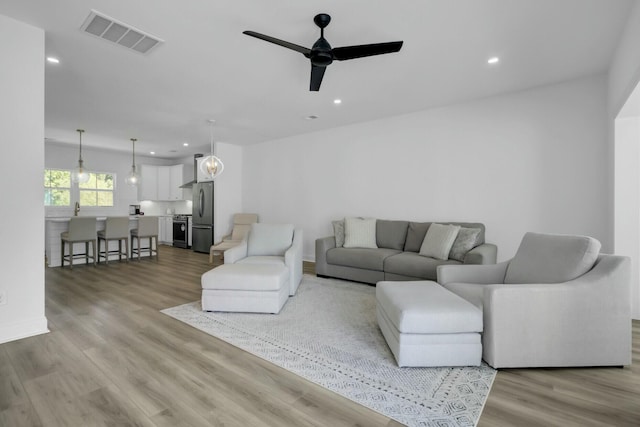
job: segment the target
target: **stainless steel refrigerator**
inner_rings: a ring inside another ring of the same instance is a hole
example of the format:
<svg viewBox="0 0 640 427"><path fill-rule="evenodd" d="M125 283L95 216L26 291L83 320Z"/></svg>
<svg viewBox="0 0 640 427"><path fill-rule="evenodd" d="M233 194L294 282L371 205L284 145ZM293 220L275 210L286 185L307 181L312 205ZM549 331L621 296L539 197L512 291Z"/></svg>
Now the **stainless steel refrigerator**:
<svg viewBox="0 0 640 427"><path fill-rule="evenodd" d="M193 184L192 237L192 249L197 252L209 253L210 248L213 244L214 202L214 182L202 182Z"/></svg>

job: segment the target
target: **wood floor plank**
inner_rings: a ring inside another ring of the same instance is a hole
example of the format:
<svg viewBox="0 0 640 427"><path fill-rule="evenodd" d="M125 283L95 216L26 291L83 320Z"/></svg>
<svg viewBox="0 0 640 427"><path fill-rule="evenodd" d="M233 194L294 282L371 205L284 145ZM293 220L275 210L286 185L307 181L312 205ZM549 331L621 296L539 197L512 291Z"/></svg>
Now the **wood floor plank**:
<svg viewBox="0 0 640 427"><path fill-rule="evenodd" d="M84 352L99 370L109 372L111 381L119 388L120 392L136 405L148 416L156 415L171 406L172 397L154 377L153 372L143 369L144 365L131 360L123 353L115 349L105 347L90 349Z"/></svg>
<svg viewBox="0 0 640 427"><path fill-rule="evenodd" d="M85 425L135 427L155 427L155 424L136 406L122 395L118 389L113 386L108 386L99 389L80 397L77 405L84 408Z"/></svg>
<svg viewBox="0 0 640 427"><path fill-rule="evenodd" d="M6 409L0 411L0 426L5 426L10 427L14 426L37 427L44 426L34 409L32 404L29 401L24 403L17 403Z"/></svg>
<svg viewBox="0 0 640 427"><path fill-rule="evenodd" d="M25 391L21 381L14 369L4 348L0 348L0 412L8 409L14 406L18 406L29 403L28 397Z"/></svg>
<svg viewBox="0 0 640 427"><path fill-rule="evenodd" d="M112 262L107 265L46 269L46 312L51 333L0 345L0 426L232 426L365 426L396 427L400 424L229 344L163 314L158 310L200 299L200 275L219 264L208 264L208 255L161 245L159 261L144 259L139 262ZM640 426L640 321L633 324L633 366L624 368L518 369L499 371L477 426ZM314 274L314 263L304 262L305 274Z"/></svg>

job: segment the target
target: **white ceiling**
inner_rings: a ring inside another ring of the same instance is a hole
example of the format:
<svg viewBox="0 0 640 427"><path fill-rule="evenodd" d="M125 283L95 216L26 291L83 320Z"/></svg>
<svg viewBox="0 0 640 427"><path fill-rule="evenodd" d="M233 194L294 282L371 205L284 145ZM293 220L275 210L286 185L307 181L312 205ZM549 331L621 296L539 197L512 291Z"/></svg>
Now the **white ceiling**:
<svg viewBox="0 0 640 427"><path fill-rule="evenodd" d="M83 144L130 152L129 138L138 137L137 152L144 155L153 149L159 157L181 157L205 150L209 142L209 118L215 119L215 140L244 145L390 116L543 85L606 71L635 0L351 0L297 1L289 0L179 1L161 0L1 0L0 13L46 30L46 54L60 58L60 65L46 64L45 136L51 140L77 144L76 127L86 128ZM401 52L334 63L327 69L320 92L308 92L310 63L302 54L241 34L245 30L252 30L308 47L320 36L312 18L319 12L329 13L333 18L324 35L333 47L400 40L405 41ZM79 28L92 9L166 40L146 56L84 34ZM498 66L489 66L486 61L491 56L501 57ZM333 105L335 97L343 100L342 105ZM311 114L320 117L315 120L304 119Z"/></svg>

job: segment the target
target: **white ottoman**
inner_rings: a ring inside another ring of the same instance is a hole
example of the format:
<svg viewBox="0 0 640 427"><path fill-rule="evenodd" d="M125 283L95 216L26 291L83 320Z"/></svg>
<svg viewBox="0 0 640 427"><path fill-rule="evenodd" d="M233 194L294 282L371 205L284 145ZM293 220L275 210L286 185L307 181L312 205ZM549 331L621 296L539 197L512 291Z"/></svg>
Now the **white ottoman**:
<svg viewBox="0 0 640 427"><path fill-rule="evenodd" d="M482 353L481 334L483 327L483 319L481 310L469 302L447 290L434 281L413 281L403 282L381 281L376 284L377 314L378 324L397 362L400 367L471 366L480 366Z"/></svg>
<svg viewBox="0 0 640 427"><path fill-rule="evenodd" d="M264 313L279 313L289 296L289 278L288 269L282 264L224 264L205 273L201 276L202 292L202 310L209 311L243 312Z"/></svg>

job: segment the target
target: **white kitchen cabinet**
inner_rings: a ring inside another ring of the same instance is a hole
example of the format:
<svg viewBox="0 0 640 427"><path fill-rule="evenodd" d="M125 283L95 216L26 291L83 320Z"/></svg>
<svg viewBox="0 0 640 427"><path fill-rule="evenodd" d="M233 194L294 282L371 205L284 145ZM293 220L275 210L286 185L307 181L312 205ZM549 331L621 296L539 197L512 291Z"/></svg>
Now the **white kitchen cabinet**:
<svg viewBox="0 0 640 427"><path fill-rule="evenodd" d="M142 164L140 169L141 177L140 184L138 188L138 200L158 200L158 166L152 165L146 165Z"/></svg>
<svg viewBox="0 0 640 427"><path fill-rule="evenodd" d="M180 186L187 180L184 173L185 169L183 164L169 166L141 165L141 183L139 187L139 200L168 201L173 201L189 199L188 195Z"/></svg>
<svg viewBox="0 0 640 427"><path fill-rule="evenodd" d="M161 243L166 244L173 244L173 221L172 217L168 216L166 217L159 217L159 234L158 239Z"/></svg>
<svg viewBox="0 0 640 427"><path fill-rule="evenodd" d="M171 217L167 217L165 223L165 234L166 242L169 244L173 244L173 218Z"/></svg>
<svg viewBox="0 0 640 427"><path fill-rule="evenodd" d="M159 221L158 222L159 226L158 233L158 242L160 243L164 243L165 241L165 232L164 221L164 217L159 217Z"/></svg>
<svg viewBox="0 0 640 427"><path fill-rule="evenodd" d="M179 165L170 166L170 189L169 200L184 200L183 191L184 190L179 187L185 182L184 177L184 164L177 164Z"/></svg>
<svg viewBox="0 0 640 427"><path fill-rule="evenodd" d="M158 180L157 178L158 193L157 200L170 200L171 190L171 166L158 166Z"/></svg>

